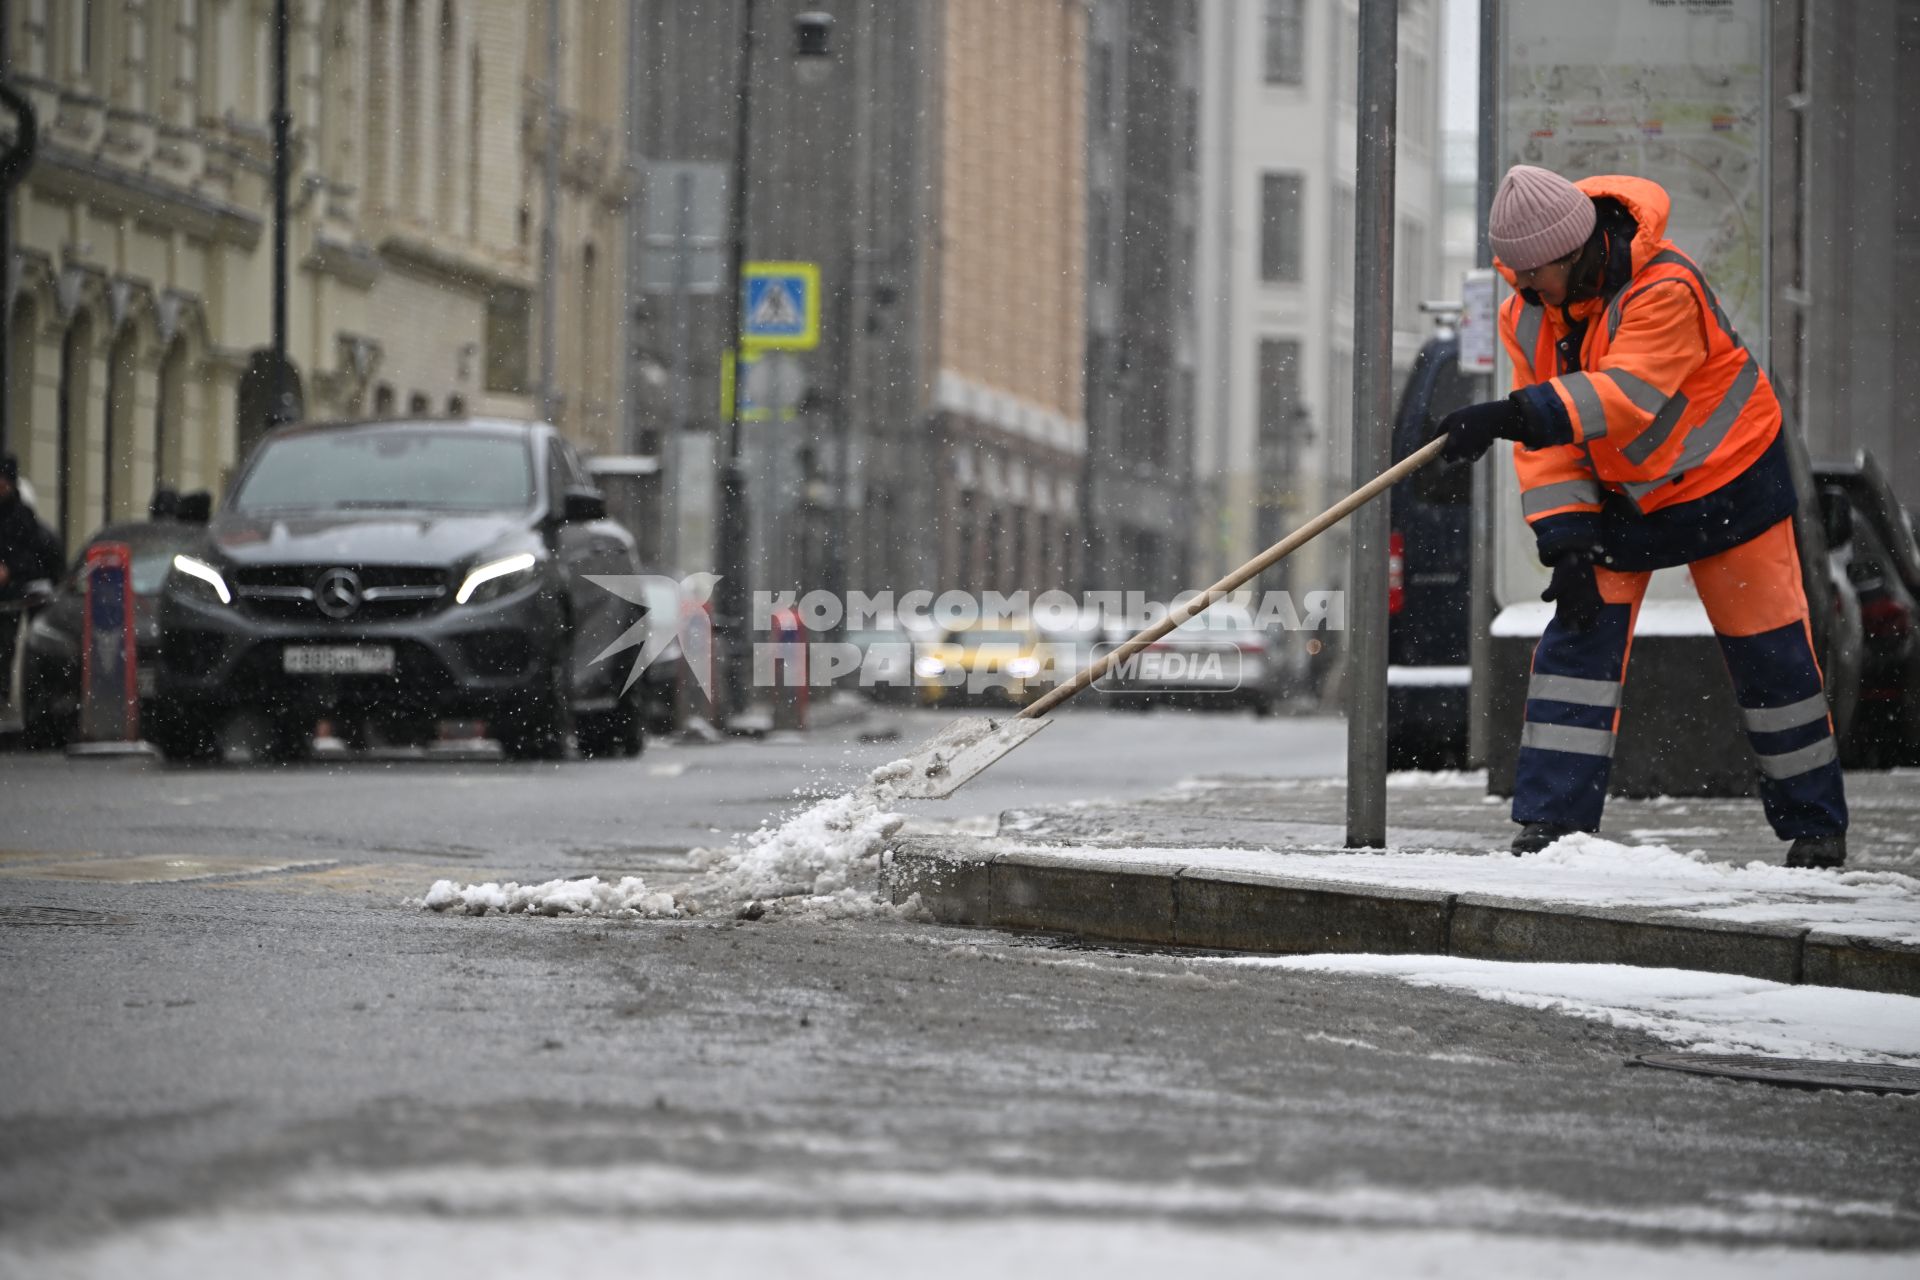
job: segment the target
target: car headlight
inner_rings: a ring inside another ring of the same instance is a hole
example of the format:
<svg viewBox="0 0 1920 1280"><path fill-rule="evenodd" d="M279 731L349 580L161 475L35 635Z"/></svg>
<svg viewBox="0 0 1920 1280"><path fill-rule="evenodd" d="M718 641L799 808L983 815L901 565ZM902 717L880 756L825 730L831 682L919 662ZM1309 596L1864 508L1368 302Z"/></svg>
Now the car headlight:
<svg viewBox="0 0 1920 1280"><path fill-rule="evenodd" d="M938 678L946 672L946 663L938 657L924 656L915 660L913 668L915 675L920 678L929 679Z"/></svg>
<svg viewBox="0 0 1920 1280"><path fill-rule="evenodd" d="M214 566L194 557L177 553L172 562L173 574L200 585L189 587L191 593L206 597L217 598L222 605L232 604L232 593L223 575Z"/></svg>
<svg viewBox="0 0 1920 1280"><path fill-rule="evenodd" d="M456 594L456 603L484 602L495 599L524 584L524 580L534 572L538 562L532 553L520 553L479 565L467 574Z"/></svg>
<svg viewBox="0 0 1920 1280"><path fill-rule="evenodd" d="M1032 678L1039 673L1041 664L1035 656L1021 656L1011 659L1006 665L1006 671L1009 676L1022 680Z"/></svg>

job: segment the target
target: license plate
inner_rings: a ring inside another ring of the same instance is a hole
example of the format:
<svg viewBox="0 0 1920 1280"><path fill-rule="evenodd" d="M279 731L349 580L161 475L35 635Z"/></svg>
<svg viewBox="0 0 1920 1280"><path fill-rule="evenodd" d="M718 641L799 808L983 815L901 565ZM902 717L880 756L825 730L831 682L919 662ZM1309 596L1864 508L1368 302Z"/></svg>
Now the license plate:
<svg viewBox="0 0 1920 1280"><path fill-rule="evenodd" d="M289 645L283 651L283 670L290 674L317 675L390 675L394 668L394 652L391 646L351 646Z"/></svg>

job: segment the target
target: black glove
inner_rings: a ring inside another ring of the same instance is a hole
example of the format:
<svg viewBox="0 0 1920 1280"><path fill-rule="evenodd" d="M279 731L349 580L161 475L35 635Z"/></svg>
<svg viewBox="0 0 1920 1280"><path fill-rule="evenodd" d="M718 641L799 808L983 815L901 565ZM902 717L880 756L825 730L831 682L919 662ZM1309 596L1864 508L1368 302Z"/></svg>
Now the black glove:
<svg viewBox="0 0 1920 1280"><path fill-rule="evenodd" d="M1462 407L1446 416L1436 434L1445 434L1447 441L1441 456L1448 462L1475 461L1485 454L1495 438L1522 440L1526 424L1523 412L1510 398Z"/></svg>
<svg viewBox="0 0 1920 1280"><path fill-rule="evenodd" d="M1590 632L1599 620L1604 603L1598 587L1592 553L1584 550L1565 551L1554 560L1551 583L1542 594L1542 600L1556 603L1556 621L1577 633Z"/></svg>

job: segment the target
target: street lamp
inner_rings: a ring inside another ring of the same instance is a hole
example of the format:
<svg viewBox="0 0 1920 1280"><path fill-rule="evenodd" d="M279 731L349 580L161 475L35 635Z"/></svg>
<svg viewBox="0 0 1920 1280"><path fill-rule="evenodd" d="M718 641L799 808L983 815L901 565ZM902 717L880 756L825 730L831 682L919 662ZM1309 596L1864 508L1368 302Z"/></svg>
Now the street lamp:
<svg viewBox="0 0 1920 1280"><path fill-rule="evenodd" d="M730 405L723 463L719 469L719 580L713 593L714 627L721 655L723 686L714 711L724 719L743 706L750 673L748 518L745 477L740 463L742 436L740 384L744 301L742 282L747 259L749 154L756 0L744 0L736 62L736 135L733 155L730 268L734 296L726 314L724 358L732 361ZM832 16L812 10L794 17L796 77L809 86L823 82L832 69Z"/></svg>

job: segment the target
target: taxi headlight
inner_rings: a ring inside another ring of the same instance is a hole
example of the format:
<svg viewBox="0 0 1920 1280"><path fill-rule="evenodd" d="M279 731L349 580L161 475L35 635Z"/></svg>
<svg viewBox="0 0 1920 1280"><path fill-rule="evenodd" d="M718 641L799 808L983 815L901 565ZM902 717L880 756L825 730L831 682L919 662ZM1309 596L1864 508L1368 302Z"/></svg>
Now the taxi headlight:
<svg viewBox="0 0 1920 1280"><path fill-rule="evenodd" d="M925 679L937 678L946 672L946 664L941 658L930 656L922 656L915 660L913 668L915 676Z"/></svg>

